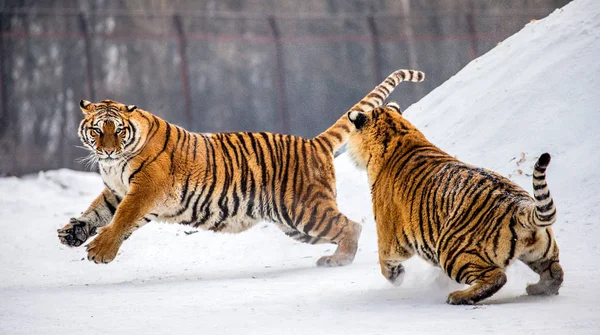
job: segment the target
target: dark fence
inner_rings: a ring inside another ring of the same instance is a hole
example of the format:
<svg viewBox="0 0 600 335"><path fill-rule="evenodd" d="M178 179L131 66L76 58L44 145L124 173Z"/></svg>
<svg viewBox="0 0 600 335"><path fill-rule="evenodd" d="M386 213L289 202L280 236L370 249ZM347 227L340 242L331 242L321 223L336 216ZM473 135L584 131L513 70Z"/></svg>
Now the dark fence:
<svg viewBox="0 0 600 335"><path fill-rule="evenodd" d="M552 9L541 8L534 10L496 13L480 12L414 13L407 15L270 16L264 15L179 13L159 14L116 12L23 11L13 10L0 12L0 175L18 175L44 169L64 167L83 169L74 159L87 155L79 146L76 130L82 115L77 105L80 99L95 101L111 99L128 104L135 104L187 129L204 132L235 131L267 131L289 133L310 137L325 129L388 74L398 68L414 68L426 71L426 82L419 84L404 83L391 97L405 107L413 103L454 74L470 61L520 29L530 20L546 16Z"/></svg>

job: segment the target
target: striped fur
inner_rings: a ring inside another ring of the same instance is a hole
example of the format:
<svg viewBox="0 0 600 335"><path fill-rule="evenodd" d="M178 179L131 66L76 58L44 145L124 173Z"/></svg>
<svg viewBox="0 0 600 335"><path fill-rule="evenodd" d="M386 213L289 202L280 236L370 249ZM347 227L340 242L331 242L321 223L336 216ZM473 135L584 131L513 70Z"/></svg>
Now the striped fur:
<svg viewBox="0 0 600 335"><path fill-rule="evenodd" d="M100 172L105 185L104 191L80 217L72 219L68 225L59 230L59 237L62 243L72 246L79 246L98 230L99 234L88 246L88 259L98 263L108 263L114 259L122 243L133 231L152 220L180 223L217 232L237 233L250 228L260 221L272 221L293 239L308 243L333 243L338 245L335 254L318 259L317 265L336 266L352 263L362 227L337 210L333 153L346 139L351 125L345 116L327 131L313 139L280 134L239 132L235 133L200 134L188 132L132 105L128 106L108 100L96 104L82 100L81 107L86 116L78 129L81 140L99 162ZM424 76L418 71L400 71L394 73L353 108L363 110L380 105L399 82Z"/></svg>
<svg viewBox="0 0 600 335"><path fill-rule="evenodd" d="M366 112L371 110L376 107L381 106L397 85L403 81L421 82L425 79L425 75L422 71L408 70L397 70L389 76L362 100L352 107L349 112L355 111ZM337 151L347 142L351 125L348 121L346 115L342 115L329 129L317 136L317 139L329 143L333 152Z"/></svg>
<svg viewBox="0 0 600 335"><path fill-rule="evenodd" d="M373 209L377 226L380 264L383 275L392 283L399 284L404 272L402 262L416 254L443 270L448 276L458 282L471 285L468 289L451 293L448 298L450 304L471 304L491 296L507 282L504 269L516 259L523 261L541 276L539 283L527 287L528 294L557 294L563 279L563 272L559 262L559 251L550 226L556 220L556 211L546 183L545 171L550 161L549 154L543 154L536 163L533 179L535 199L513 182L491 171L463 163L436 147L418 130L400 114L395 105L377 108L369 112L348 112L348 118L354 125L348 144L348 152L359 167L366 169L371 186Z"/></svg>
<svg viewBox="0 0 600 335"><path fill-rule="evenodd" d="M535 209L537 210L531 212L532 217L529 222L533 222L537 227L546 227L552 225L556 220L556 209L546 182L546 176L545 172L550 160L550 154L544 153L535 164L533 175L533 185L535 202Z"/></svg>

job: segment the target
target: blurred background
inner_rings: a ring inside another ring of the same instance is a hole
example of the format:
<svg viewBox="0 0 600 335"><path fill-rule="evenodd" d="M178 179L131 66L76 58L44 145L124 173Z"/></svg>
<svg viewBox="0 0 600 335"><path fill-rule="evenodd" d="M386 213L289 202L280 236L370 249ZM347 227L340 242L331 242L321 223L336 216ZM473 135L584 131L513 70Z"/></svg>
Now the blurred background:
<svg viewBox="0 0 600 335"><path fill-rule="evenodd" d="M87 153L78 147L77 126L83 116L77 105L80 99L95 101L110 99L139 106L187 129L200 132L241 131L268 131L312 137L325 129L390 73L399 68L414 68L426 72L426 81L421 84L403 83L391 97L405 107L416 102L475 58L481 55L534 19L540 19L570 1L566 0L437 1L421 0L303 0L212 0L208 1L174 0L44 0L0 0L0 175L17 175L61 167L83 169L75 160Z"/></svg>

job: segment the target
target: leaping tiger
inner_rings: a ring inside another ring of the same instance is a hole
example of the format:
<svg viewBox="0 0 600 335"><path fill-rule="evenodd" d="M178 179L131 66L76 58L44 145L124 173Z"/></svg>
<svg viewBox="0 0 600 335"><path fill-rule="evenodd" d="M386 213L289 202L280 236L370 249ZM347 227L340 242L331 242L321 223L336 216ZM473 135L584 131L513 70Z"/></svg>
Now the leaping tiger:
<svg viewBox="0 0 600 335"><path fill-rule="evenodd" d="M236 233L246 230L263 220L273 222L293 239L308 243L333 243L339 245L333 255L321 257L316 264L320 266L341 266L352 263L362 227L338 211L336 200L336 190L333 155L347 141L350 124L345 114L323 133L312 139L280 134L242 132L203 134L189 132L133 105L126 105L109 100L95 103L83 100L79 104L85 116L79 127L79 138L97 161L105 189L79 218L71 218L69 223L58 231L60 242L69 246L79 246L98 231L98 236L87 245L88 259L97 263L109 263L115 258L121 245L136 229L153 220L179 223L213 231ZM410 70L397 70L350 110L366 111L380 105L401 81L421 82L424 78L423 72Z"/></svg>

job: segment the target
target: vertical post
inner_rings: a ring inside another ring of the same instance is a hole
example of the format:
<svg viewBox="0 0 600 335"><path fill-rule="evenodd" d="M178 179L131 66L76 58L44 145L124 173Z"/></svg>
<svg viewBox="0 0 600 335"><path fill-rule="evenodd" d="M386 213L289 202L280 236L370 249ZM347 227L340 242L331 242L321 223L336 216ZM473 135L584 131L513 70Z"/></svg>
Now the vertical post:
<svg viewBox="0 0 600 335"><path fill-rule="evenodd" d="M63 51L65 54L61 59L63 72L60 89L63 95L63 105L59 107L61 111L60 132L60 139L58 153L60 167L65 168L73 168L73 159L69 160L67 158L68 152L70 155L71 149L67 151L66 144L69 139L72 138L67 132L67 128L70 112L66 107L67 103L67 92L70 82L68 78L67 79L68 73L67 68L69 67L69 63L73 59L69 55L70 53L68 48L65 49L66 43L77 43L71 40L63 42ZM66 15L62 17L64 25L68 27L68 23L69 17Z"/></svg>
<svg viewBox="0 0 600 335"><path fill-rule="evenodd" d="M82 34L84 39L84 47L86 62L86 95L88 96L85 98L95 102L94 80L93 73L93 65L91 49L91 40L89 32L89 29L86 18L83 12L80 12L78 16L80 28Z"/></svg>
<svg viewBox="0 0 600 335"><path fill-rule="evenodd" d="M4 33L8 25L4 23L9 21L8 20L0 19L0 142L5 137L11 138L8 133L9 123L8 111L6 107L6 96L4 80ZM3 161L0 165L0 177L7 175L12 172L14 174L14 159L3 159ZM15 139L13 135L13 140L9 142L12 145L6 147L6 152L0 151L0 155L5 156L12 156L16 155ZM1 16L9 14L0 13Z"/></svg>
<svg viewBox="0 0 600 335"><path fill-rule="evenodd" d="M407 37L408 59L408 63L410 68L419 70L416 52L416 43L414 37L414 31L412 22L412 18L410 6L410 0L402 0L403 13L403 17L401 19L401 23L402 29L405 33ZM412 88L417 95L416 100L424 95L424 85L411 85Z"/></svg>
<svg viewBox="0 0 600 335"><path fill-rule="evenodd" d="M5 21L3 17L0 20L0 134L4 134L4 129L8 129L8 123L7 125L8 118L5 114L6 108L6 98L4 86L4 43ZM6 14L0 13L0 17Z"/></svg>
<svg viewBox="0 0 600 335"><path fill-rule="evenodd" d="M276 72L277 78L276 83L278 92L279 100L280 125L282 134L289 133L288 109L285 83L286 85L285 76L285 70L283 62L283 56L281 38L280 32L274 16L269 14L268 20L273 36L275 44L276 68Z"/></svg>
<svg viewBox="0 0 600 335"><path fill-rule="evenodd" d="M474 21L474 17L472 12L470 12L466 14L467 27L469 35L471 60L477 57L477 36Z"/></svg>
<svg viewBox="0 0 600 335"><path fill-rule="evenodd" d="M60 107L60 115L61 119L58 123L60 126L59 145L57 150L58 152L54 157L58 157L58 163L61 168L66 168L65 163L65 142L67 122L66 115L68 114L66 106L67 100L67 95L66 89L67 85L65 85L67 73L67 57L63 56L61 59L62 63L62 77L60 83L60 88L56 87L56 89L61 91L63 95L63 103ZM62 16L63 22L68 27L67 16ZM57 120L53 120L53 122L57 122Z"/></svg>
<svg viewBox="0 0 600 335"><path fill-rule="evenodd" d="M13 153L12 168L8 170L13 172L11 173L19 176L28 171L28 168L32 161L38 162L27 155L29 157L23 157L17 153L21 152L30 152L39 146L40 140L41 128L39 120L40 118L39 111L32 112L31 119L24 120L20 117L16 116L13 111L5 111L10 113L10 125L12 134L14 135L12 143ZM32 49L32 40L30 36L30 17L31 13L22 13L22 24L24 31L23 41L25 41L26 49L24 56L25 58L25 66L27 69L24 74L29 82L33 81L33 73L32 69L35 65L34 55ZM32 131L28 131L26 136L21 136L24 131L24 127L27 122L33 122L34 125Z"/></svg>
<svg viewBox="0 0 600 335"><path fill-rule="evenodd" d="M371 37L371 41L373 53L373 66L372 70L374 75L375 82L374 86L378 85L382 81L381 68L381 54L379 44L379 39L378 32L374 16L373 14L368 16L368 24L369 30Z"/></svg>
<svg viewBox="0 0 600 335"><path fill-rule="evenodd" d="M188 63L186 51L187 49L187 42L183 28L183 25L181 17L179 14L174 14L173 19L177 34L178 38L178 51L180 58L180 74L181 78L183 95L185 103L185 118L186 126L190 128L187 129L194 129L192 122L193 122L192 115L191 94L190 89L188 73Z"/></svg>

